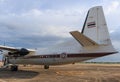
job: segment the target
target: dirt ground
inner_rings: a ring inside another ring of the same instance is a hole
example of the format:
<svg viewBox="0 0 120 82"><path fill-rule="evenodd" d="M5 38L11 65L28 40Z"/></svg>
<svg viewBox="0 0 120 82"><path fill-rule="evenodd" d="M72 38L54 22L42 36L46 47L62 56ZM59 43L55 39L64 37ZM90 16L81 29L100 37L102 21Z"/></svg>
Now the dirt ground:
<svg viewBox="0 0 120 82"><path fill-rule="evenodd" d="M25 67L21 65L19 68L19 71L15 72L13 72L8 69L4 69L0 68L0 82L120 82L120 64L72 64L68 65L54 66L50 66L50 69L47 70L43 69L43 66L30 65Z"/></svg>

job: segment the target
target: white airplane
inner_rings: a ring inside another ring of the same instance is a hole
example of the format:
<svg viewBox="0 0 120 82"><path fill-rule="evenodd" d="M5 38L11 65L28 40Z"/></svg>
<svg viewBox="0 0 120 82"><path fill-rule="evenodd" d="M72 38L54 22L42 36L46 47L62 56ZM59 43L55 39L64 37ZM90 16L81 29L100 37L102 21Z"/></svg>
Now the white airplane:
<svg viewBox="0 0 120 82"><path fill-rule="evenodd" d="M10 66L10 69L13 71L17 71L18 69L18 64L29 64L40 65L44 65L44 68L47 69L48 69L50 65L57 65L68 64L72 63L81 62L87 60L104 56L117 53L117 51L113 48L109 35L106 22L105 19L102 7L101 6L97 6L92 8L88 11L83 27L83 28L81 32L75 31L70 32L70 33L76 40L77 44L69 45L64 45L59 52L57 52L56 47L51 49L49 49L49 51L55 49L55 50L57 53L50 52L52 53L43 54L39 55L35 54L36 52L36 50L30 49L20 48L22 49L17 49L13 47L1 46L0 47L1 50L4 50L9 51L5 54L4 55L4 66L2 67L6 67ZM44 51L47 52L47 50Z"/></svg>

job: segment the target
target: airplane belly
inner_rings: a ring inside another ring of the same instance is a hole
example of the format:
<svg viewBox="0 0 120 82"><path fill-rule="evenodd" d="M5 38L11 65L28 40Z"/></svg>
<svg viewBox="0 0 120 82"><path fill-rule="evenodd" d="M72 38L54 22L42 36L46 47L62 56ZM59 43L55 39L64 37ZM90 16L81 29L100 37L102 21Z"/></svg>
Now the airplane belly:
<svg viewBox="0 0 120 82"><path fill-rule="evenodd" d="M19 59L10 59L9 62L13 64L15 63L16 64L28 64L41 65L57 65L68 64L77 62L81 62L89 59L93 59L93 57L78 57L80 58L77 57L75 58L44 58L38 59L40 58L32 59L33 58L29 59L21 59L23 58Z"/></svg>

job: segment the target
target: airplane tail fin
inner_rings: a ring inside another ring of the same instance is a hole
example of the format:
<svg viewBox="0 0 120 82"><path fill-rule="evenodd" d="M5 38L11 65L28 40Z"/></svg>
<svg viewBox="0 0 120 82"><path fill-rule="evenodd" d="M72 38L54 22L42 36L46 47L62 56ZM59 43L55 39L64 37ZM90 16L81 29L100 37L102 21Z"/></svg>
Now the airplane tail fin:
<svg viewBox="0 0 120 82"><path fill-rule="evenodd" d="M111 46L111 41L109 35L108 28L107 30L107 25L105 19L104 13L103 12L103 8L100 6L95 7L91 8L88 12L84 23L83 28L81 33L95 42L100 45L109 45L110 44Z"/></svg>
<svg viewBox="0 0 120 82"><path fill-rule="evenodd" d="M84 23L83 28L81 32L81 33L77 31L74 31L70 32L73 37L84 47L91 46L99 46L99 49L101 45L101 50L102 50L104 46L105 49L104 50L112 51L116 51L115 50L112 45L109 34L107 27L107 26L104 15L103 10L101 6L99 6L91 8L88 12Z"/></svg>

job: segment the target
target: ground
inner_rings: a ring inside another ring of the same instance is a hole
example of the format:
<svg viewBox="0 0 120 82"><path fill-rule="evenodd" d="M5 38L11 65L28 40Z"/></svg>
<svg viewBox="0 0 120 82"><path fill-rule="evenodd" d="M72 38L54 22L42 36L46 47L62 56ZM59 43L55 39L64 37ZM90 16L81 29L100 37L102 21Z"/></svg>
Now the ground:
<svg viewBox="0 0 120 82"><path fill-rule="evenodd" d="M0 82L120 82L120 64L71 64L67 65L55 66L50 66L50 69L47 70L42 68L44 67L39 65L38 66L36 65L31 65L25 66L21 65L19 68L19 71L15 72L12 72L8 69L4 69L0 68Z"/></svg>

